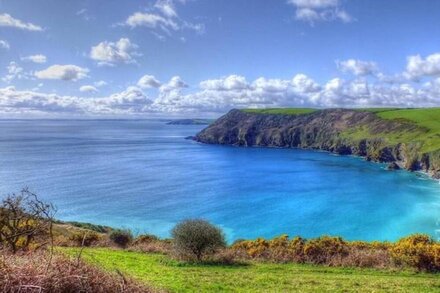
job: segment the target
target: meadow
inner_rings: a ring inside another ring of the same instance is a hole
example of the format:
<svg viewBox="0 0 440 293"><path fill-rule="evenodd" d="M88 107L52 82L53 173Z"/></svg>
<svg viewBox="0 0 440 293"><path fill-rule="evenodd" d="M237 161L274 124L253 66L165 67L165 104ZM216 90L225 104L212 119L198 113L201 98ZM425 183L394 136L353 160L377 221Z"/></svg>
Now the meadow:
<svg viewBox="0 0 440 293"><path fill-rule="evenodd" d="M304 264L298 264L290 263L282 264L258 262L251 262L244 264L234 264L230 265L183 263L161 254L136 252L106 248L85 248L82 253L82 258L87 262L111 272L118 270L127 276L145 283L154 288L175 292L216 292L220 291L237 292L281 292L285 291L318 292L330 291L339 292L440 292L440 277L436 274L417 273L409 271L400 271L346 268L337 268ZM60 251L69 255L75 257L80 249L76 248L60 248Z"/></svg>

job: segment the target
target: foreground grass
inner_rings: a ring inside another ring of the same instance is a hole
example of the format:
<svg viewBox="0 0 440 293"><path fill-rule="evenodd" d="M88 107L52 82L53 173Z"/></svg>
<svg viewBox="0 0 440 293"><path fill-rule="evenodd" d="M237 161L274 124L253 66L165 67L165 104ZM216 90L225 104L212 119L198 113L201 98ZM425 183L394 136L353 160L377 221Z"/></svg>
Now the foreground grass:
<svg viewBox="0 0 440 293"><path fill-rule="evenodd" d="M110 271L119 270L128 276L145 282L149 285L159 289L164 289L174 292L208 292L224 291L247 292L281 292L290 291L313 292L333 291L342 292L440 292L440 276L435 274L420 274L409 272L396 272L365 269L332 268L317 266L294 264L281 264L253 263L241 265L210 265L184 264L173 260L166 256L158 254L149 254L102 248L85 248L81 256L84 260ZM78 248L60 248L60 251L72 256L78 255Z"/></svg>

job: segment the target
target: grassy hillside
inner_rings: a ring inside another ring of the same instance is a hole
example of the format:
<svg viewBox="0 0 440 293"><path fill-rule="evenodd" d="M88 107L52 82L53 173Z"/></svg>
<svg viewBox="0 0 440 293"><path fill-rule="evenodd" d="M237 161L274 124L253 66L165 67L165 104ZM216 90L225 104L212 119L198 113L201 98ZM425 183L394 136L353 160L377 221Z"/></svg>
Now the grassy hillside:
<svg viewBox="0 0 440 293"><path fill-rule="evenodd" d="M268 114L293 115L297 115L308 114L317 111L316 109L308 108L268 108L266 109L244 109L243 111L247 113Z"/></svg>
<svg viewBox="0 0 440 293"><path fill-rule="evenodd" d="M118 269L125 274L160 289L166 289L172 292L210 292L223 290L239 292L281 292L286 291L317 292L330 291L345 292L349 291L364 292L394 292L398 291L411 292L440 292L440 279L438 275L406 272L381 271L369 269L357 269L331 268L320 266L290 264L252 263L245 265L231 265L184 264L159 254L149 254L102 248L85 248L82 255L84 260L111 271ZM79 248L64 248L60 250L73 256L77 254Z"/></svg>
<svg viewBox="0 0 440 293"><path fill-rule="evenodd" d="M409 143L419 145L419 151L422 153L432 152L440 149L440 108L416 108L410 109L388 108L366 108L355 110L374 113L380 118L386 120L395 120L419 126L418 131L396 132L387 132L387 131L376 133L372 132L368 125L350 130L343 133L343 137L354 140L379 138L384 139L391 145L399 143ZM303 108L271 108L269 109L247 109L242 111L249 113L274 114L295 115L311 113L318 110Z"/></svg>

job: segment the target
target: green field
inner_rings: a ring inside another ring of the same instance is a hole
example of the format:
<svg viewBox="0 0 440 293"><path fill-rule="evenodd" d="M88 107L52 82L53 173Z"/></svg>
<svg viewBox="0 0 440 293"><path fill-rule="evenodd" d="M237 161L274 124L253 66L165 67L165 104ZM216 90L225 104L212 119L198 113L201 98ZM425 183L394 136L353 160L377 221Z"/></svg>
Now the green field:
<svg viewBox="0 0 440 293"><path fill-rule="evenodd" d="M119 270L124 274L159 289L164 289L174 292L216 292L220 291L247 292L284 292L289 291L312 292L322 292L326 291L339 292L440 292L440 276L435 274L428 274L405 272L382 271L370 269L359 269L331 268L320 266L293 264L252 263L240 265L202 265L181 263L159 254L149 254L102 248L85 248L81 256L86 261L110 271ZM75 257L78 252L78 248L59 248L63 252Z"/></svg>
<svg viewBox="0 0 440 293"><path fill-rule="evenodd" d="M418 131L411 131L389 132L372 134L368 125L347 131L342 134L345 138L355 140L377 138L385 139L391 145L399 143L416 143L420 145L420 153L431 152L440 149L440 108L413 108L409 109L405 108L363 108L354 110L358 111L362 111L374 113L379 117L386 120L397 120L403 122L414 124L420 127ZM242 110L248 113L271 114L298 115L311 113L319 110L307 108L270 108L268 109L248 109Z"/></svg>
<svg viewBox="0 0 440 293"><path fill-rule="evenodd" d="M414 124L421 128L417 131L395 132L389 132L384 135L379 133L376 137L385 137L390 144L403 143L418 143L420 146L420 152L432 152L440 149L440 108L429 108L407 109L387 109L382 108L378 109L374 109L377 116L386 120L396 120ZM346 133L347 136L355 139L364 138L368 138L375 137L365 128L352 130L351 132ZM370 109L365 109L368 111L373 111Z"/></svg>
<svg viewBox="0 0 440 293"><path fill-rule="evenodd" d="M267 114L271 114L290 115L297 115L308 114L317 111L316 109L308 108L267 108L265 109L243 109L242 111L246 112L246 113Z"/></svg>

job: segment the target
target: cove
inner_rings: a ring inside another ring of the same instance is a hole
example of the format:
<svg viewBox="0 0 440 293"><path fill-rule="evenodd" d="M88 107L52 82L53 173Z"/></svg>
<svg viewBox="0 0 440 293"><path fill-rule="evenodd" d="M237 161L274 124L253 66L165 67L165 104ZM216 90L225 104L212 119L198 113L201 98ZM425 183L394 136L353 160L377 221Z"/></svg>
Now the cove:
<svg viewBox="0 0 440 293"><path fill-rule="evenodd" d="M422 174L399 171L385 171L385 165L366 161L360 158L334 155L329 153L296 149L246 148L202 144L183 139L200 131L204 126L170 125L158 120L0 120L0 194L4 195L26 186L57 206L57 217L63 220L81 221L131 229L137 233L149 233L167 237L174 224L184 218L205 218L221 226L226 231L229 242L241 238L272 237L282 234L316 237L322 235L337 235L352 240L395 240L412 233L426 233L436 237L440 215L440 184Z"/></svg>

